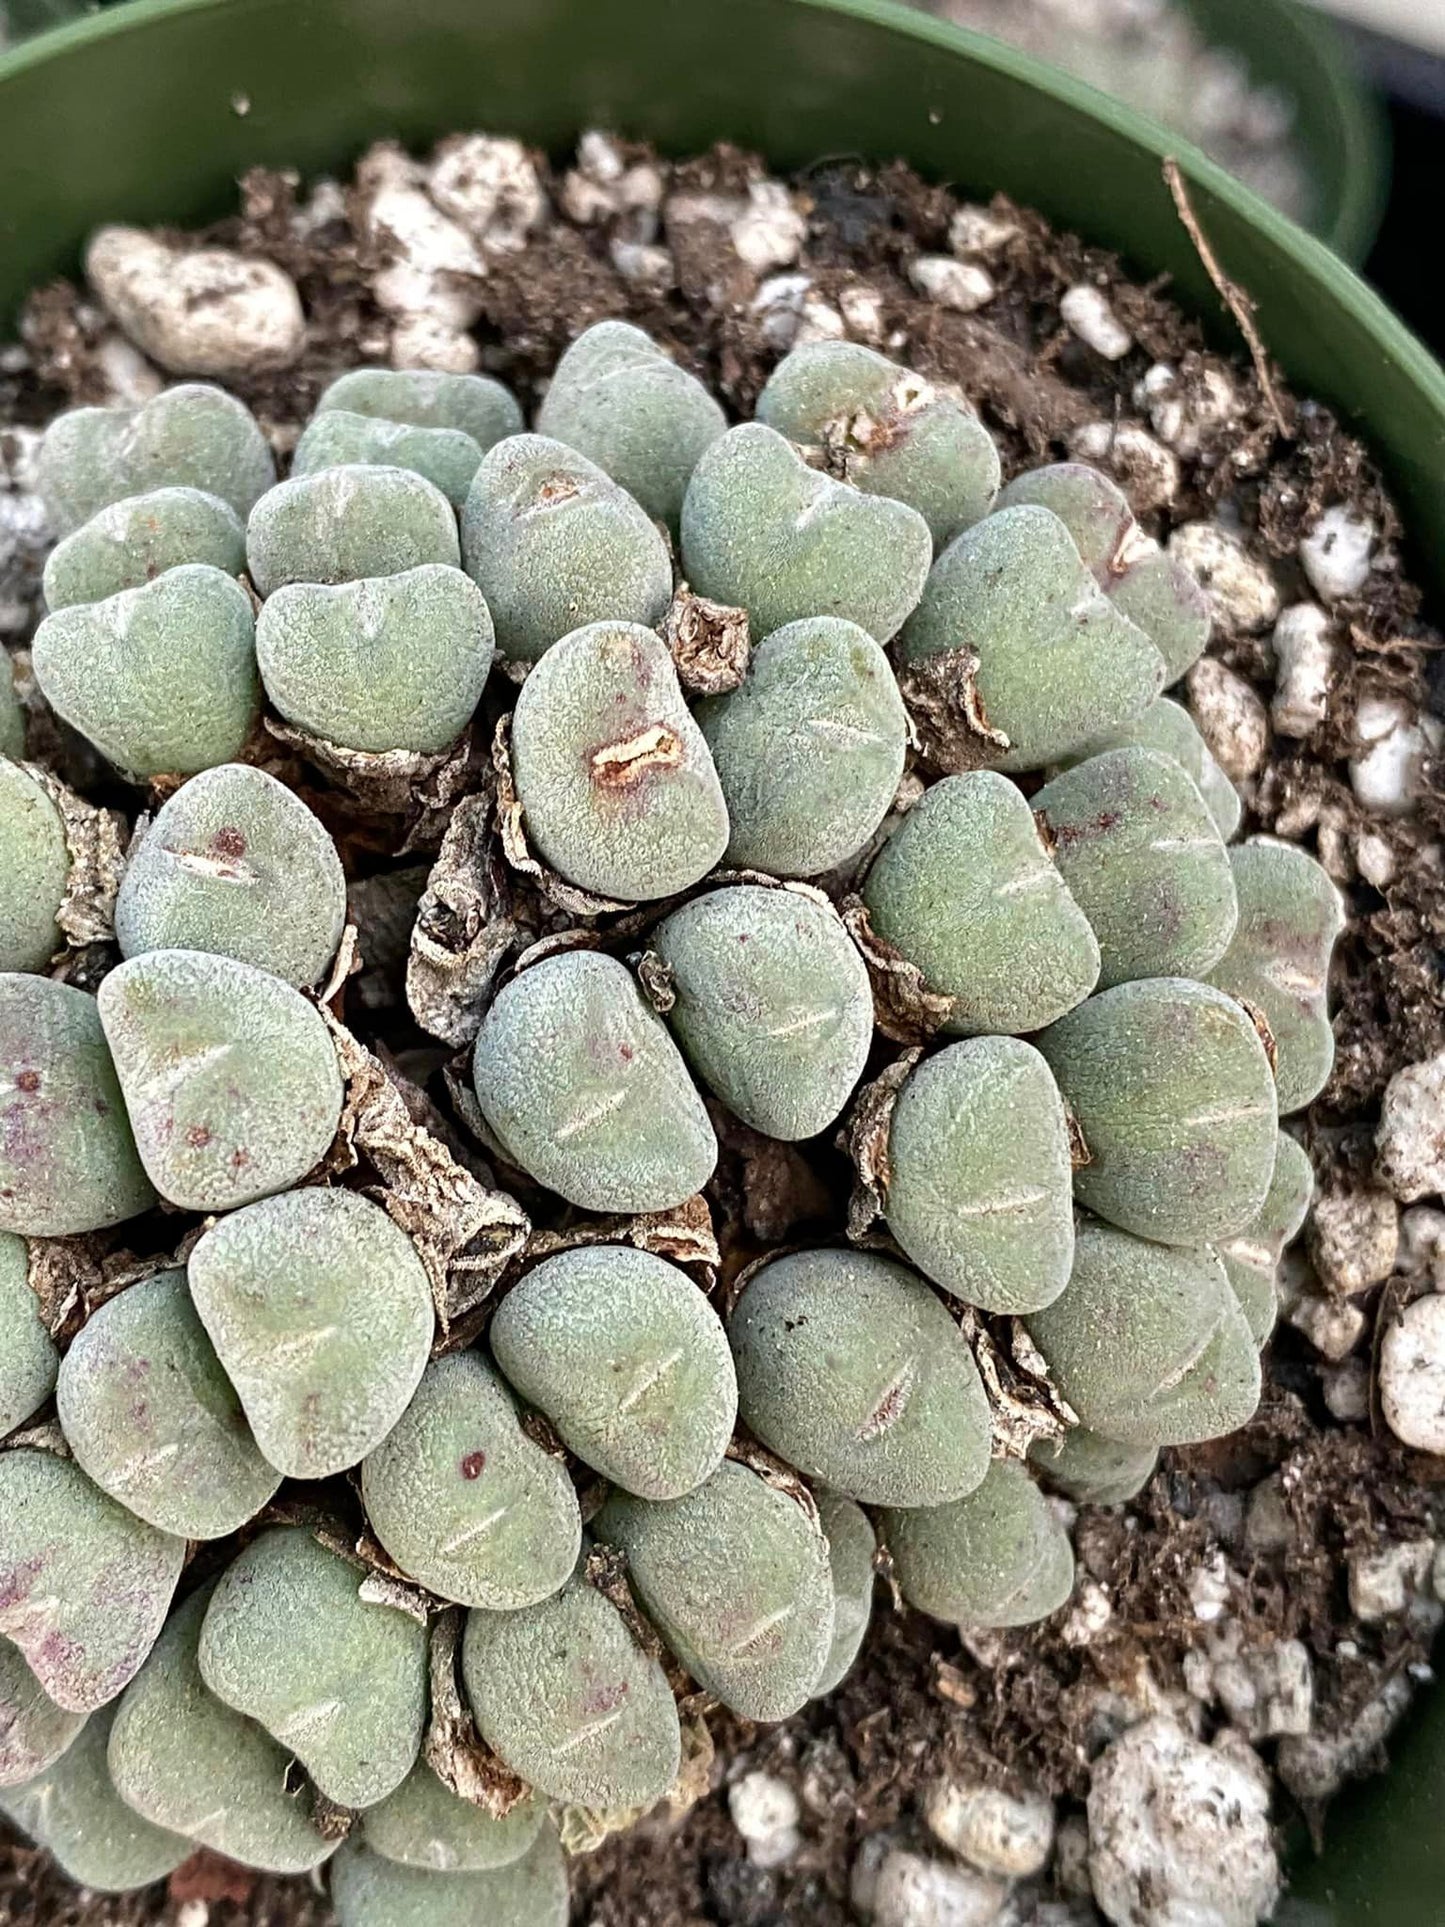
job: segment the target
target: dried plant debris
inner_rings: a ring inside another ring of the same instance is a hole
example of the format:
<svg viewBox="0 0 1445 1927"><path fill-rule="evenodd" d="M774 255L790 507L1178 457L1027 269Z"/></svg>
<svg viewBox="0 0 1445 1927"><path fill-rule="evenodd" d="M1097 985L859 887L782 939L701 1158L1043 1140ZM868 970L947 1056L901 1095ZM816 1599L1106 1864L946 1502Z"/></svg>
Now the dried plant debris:
<svg viewBox="0 0 1445 1927"><path fill-rule="evenodd" d="M0 394L0 959L0 1434L0 1726L0 1806L95 1888L171 1869L169 1899L80 1900L30 1848L0 1847L0 1917L21 1927L137 1927L198 1897L258 1926L310 1927L312 1896L273 1871L323 1863L345 1927L433 1904L562 1920L562 1840L580 1919L832 1927L921 1889L997 1909L1020 1877L1074 1904L1080 1829L1117 1855L1107 1817L1054 1810L1170 1761L1240 1794L1261 1894L1273 1872L1261 1788L1314 1822L1403 1711L1435 1630L1438 1461L1401 1374L1445 1372L1435 1320L1438 1168L1422 1125L1445 1042L1437 643L1400 561L1403 531L1363 449L1258 363L1224 362L1157 292L1021 208L964 205L902 169L825 163L788 185L729 148L679 163L592 132L565 173L504 137L458 135L429 160L373 149L349 186L252 173L237 218L200 237L103 236L89 300L61 284L36 294ZM155 291L158 248L182 285L227 293L194 327ZM299 1760L285 1781L247 1780L226 1731ZM292 1573L290 1620L249 1608L248 1573ZM124 1397L124 1349L166 1367L165 1397ZM184 1737L222 1776L200 1825ZM103 1865L61 1813L107 1815ZM145 1708L182 1706L159 1743Z"/></svg>

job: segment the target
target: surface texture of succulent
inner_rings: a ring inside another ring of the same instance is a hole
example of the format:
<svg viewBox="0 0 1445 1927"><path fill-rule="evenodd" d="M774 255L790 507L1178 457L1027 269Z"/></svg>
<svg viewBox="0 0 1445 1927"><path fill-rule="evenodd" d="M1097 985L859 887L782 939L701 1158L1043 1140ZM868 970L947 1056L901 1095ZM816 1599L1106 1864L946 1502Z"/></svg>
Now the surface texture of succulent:
<svg viewBox="0 0 1445 1927"><path fill-rule="evenodd" d="M501 383L470 373L363 368L331 383L280 481L262 428L223 390L187 382L133 408L63 413L46 432L38 469L56 532L32 663L39 694L83 741L114 826L101 927L77 923L99 836L12 705L0 714L0 1745L0 1807L92 1887L144 1883L203 1845L265 1871L329 1870L341 1927L548 1927L566 1916L561 1845L695 1792L700 1714L779 1722L843 1681L866 1634L880 1564L910 1607L980 1638L1054 1614L1075 1582L1066 1498L1112 1502L1139 1490L1162 1447L1218 1439L1253 1414L1280 1261L1310 1198L1309 1160L1278 1120L1310 1100L1330 1068L1326 973L1341 914L1333 884L1308 857L1236 834L1240 800L1185 712L1164 696L1205 647L1210 603L1105 475L1077 462L1015 473L962 396L857 343L806 341L784 357L744 422L637 327L609 320L584 331L557 364L534 427ZM739 1227L739 1143L821 1174L833 1229Z"/></svg>

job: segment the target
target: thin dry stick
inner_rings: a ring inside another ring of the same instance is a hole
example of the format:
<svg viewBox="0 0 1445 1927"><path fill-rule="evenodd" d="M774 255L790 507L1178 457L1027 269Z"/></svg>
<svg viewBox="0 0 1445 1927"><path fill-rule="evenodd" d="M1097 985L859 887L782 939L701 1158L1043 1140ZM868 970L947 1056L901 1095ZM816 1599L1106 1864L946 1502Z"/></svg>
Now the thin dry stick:
<svg viewBox="0 0 1445 1927"><path fill-rule="evenodd" d="M1179 164L1172 156L1163 161L1163 173L1180 218L1210 279L1228 308L1245 339L1259 383L1279 433L1288 439L1290 429L1273 383L1267 352L1254 320L1254 303L1245 290L1225 274L1195 214Z"/></svg>

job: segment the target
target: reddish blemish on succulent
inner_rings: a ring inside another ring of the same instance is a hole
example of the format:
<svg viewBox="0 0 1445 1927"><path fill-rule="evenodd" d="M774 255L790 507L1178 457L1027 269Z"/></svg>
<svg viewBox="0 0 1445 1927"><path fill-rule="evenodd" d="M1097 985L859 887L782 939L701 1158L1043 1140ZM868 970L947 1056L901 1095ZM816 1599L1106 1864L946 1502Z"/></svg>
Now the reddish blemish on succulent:
<svg viewBox="0 0 1445 1927"><path fill-rule="evenodd" d="M481 1475L486 1463L486 1454L479 1450L466 1455L461 1459L459 1468L463 1478L470 1482L474 1481Z"/></svg>
<svg viewBox="0 0 1445 1927"><path fill-rule="evenodd" d="M245 835L241 830L233 826L223 826L216 831L212 839L212 846L218 856L234 860L244 856L247 846Z"/></svg>
<svg viewBox="0 0 1445 1927"><path fill-rule="evenodd" d="M38 1071L30 1069L20 1071L15 1078L16 1087L19 1091L29 1094L37 1093L41 1087L41 1077Z"/></svg>
<svg viewBox="0 0 1445 1927"><path fill-rule="evenodd" d="M206 1148L212 1141L213 1134L209 1127L202 1125L196 1125L189 1128L187 1132L187 1142L190 1147L197 1150Z"/></svg>

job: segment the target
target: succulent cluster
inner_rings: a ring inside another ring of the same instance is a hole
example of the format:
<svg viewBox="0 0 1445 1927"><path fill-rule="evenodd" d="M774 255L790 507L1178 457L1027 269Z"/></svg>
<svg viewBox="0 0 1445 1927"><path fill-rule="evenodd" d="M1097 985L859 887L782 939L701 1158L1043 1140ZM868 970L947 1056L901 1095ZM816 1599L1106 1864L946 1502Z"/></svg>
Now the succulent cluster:
<svg viewBox="0 0 1445 1927"><path fill-rule="evenodd" d="M220 389L186 383L135 409L76 409L51 425L40 464L57 541L30 663L38 699L108 764L101 795L141 804L103 933L72 915L100 812L25 754L19 702L0 692L0 1807L92 1887L144 1884L203 1844L256 1867L295 1873L327 1861L342 1927L546 1926L567 1911L557 1817L635 1814L676 1789L704 1699L774 1722L840 1681L864 1639L878 1563L917 1610L970 1628L1022 1625L1058 1609L1073 1584L1069 1534L1035 1474L1072 1499L1112 1503L1139 1490L1162 1447L1226 1434L1254 1411L1279 1256L1309 1202L1309 1162L1278 1121L1320 1090L1331 1062L1325 983L1340 901L1310 858L1264 839L1232 846L1241 804L1183 710L1163 695L1206 646L1209 604L1100 473L1069 463L1002 481L997 448L963 399L856 345L822 341L790 352L742 425L641 332L609 321L572 345L529 433L514 398L485 377L357 370L328 389L281 482L258 423ZM471 1049L431 1098L351 1038L347 962L399 955L380 905L406 857L423 790L451 819L414 938L477 966L440 1034ZM808 1248L715 1238L720 1148L743 1131L836 1172L835 1135L854 1155L858 1190ZM504 1198L511 1242L442 1238L446 1201Z"/></svg>

